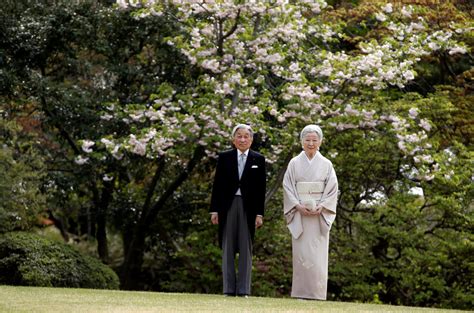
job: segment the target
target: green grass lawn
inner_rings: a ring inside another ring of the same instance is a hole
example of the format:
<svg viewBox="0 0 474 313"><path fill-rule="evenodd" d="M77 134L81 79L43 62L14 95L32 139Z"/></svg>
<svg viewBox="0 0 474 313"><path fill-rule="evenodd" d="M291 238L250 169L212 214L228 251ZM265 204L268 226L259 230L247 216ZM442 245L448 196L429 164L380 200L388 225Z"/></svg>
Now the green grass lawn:
<svg viewBox="0 0 474 313"><path fill-rule="evenodd" d="M0 286L0 312L64 312L69 313L84 312L205 312L337 312L462 312L462 311L369 304L322 301L306 301L291 299L255 297L246 298L225 297L221 295L142 292L78 289L28 287Z"/></svg>

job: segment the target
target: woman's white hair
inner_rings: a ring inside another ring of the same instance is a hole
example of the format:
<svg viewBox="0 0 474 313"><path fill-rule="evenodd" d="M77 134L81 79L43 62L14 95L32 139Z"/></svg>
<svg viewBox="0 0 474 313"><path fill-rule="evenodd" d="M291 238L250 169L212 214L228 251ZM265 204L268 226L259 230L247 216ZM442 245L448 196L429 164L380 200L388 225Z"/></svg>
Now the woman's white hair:
<svg viewBox="0 0 474 313"><path fill-rule="evenodd" d="M236 133L238 129L245 129L249 131L251 137L253 138L253 131L251 127L249 125L245 124L239 124L235 126L232 131L232 138L234 138Z"/></svg>
<svg viewBox="0 0 474 313"><path fill-rule="evenodd" d="M304 127L300 134L300 138L301 142L303 142L306 135L310 133L316 133L321 141L323 140L323 134L322 130L319 126L312 124L311 124Z"/></svg>

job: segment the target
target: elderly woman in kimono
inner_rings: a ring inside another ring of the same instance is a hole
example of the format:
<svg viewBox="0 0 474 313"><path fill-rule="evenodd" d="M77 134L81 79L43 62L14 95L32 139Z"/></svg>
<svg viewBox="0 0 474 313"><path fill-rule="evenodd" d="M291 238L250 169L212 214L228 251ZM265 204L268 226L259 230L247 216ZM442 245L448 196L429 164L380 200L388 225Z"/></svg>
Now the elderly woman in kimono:
<svg viewBox="0 0 474 313"><path fill-rule="evenodd" d="M321 128L315 125L308 125L301 131L300 138L304 150L290 161L283 180L284 198L284 213L292 238L293 272L291 296L297 298L326 300L327 290L328 268L329 231L335 219L337 202L338 186L337 178L332 163L318 151L323 139L323 134Z"/></svg>

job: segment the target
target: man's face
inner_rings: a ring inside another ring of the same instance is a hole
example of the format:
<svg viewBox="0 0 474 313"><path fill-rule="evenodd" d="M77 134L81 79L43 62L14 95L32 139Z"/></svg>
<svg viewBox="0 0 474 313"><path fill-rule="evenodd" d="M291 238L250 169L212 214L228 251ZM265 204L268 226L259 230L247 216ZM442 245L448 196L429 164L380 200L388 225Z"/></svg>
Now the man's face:
<svg viewBox="0 0 474 313"><path fill-rule="evenodd" d="M244 128L240 128L235 132L233 142L234 146L242 152L244 152L249 149L253 141L253 139L249 131L250 130L248 130Z"/></svg>

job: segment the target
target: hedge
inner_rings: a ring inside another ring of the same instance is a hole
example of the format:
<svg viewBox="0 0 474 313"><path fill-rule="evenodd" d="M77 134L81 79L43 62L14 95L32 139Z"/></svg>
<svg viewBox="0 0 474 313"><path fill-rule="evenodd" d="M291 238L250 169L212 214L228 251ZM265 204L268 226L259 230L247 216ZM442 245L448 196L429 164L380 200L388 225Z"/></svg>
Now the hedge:
<svg viewBox="0 0 474 313"><path fill-rule="evenodd" d="M0 235L0 284L32 286L88 288L101 289L119 289L119 281L115 272L97 259L82 254L66 244L52 241L35 234L23 232L12 232Z"/></svg>

